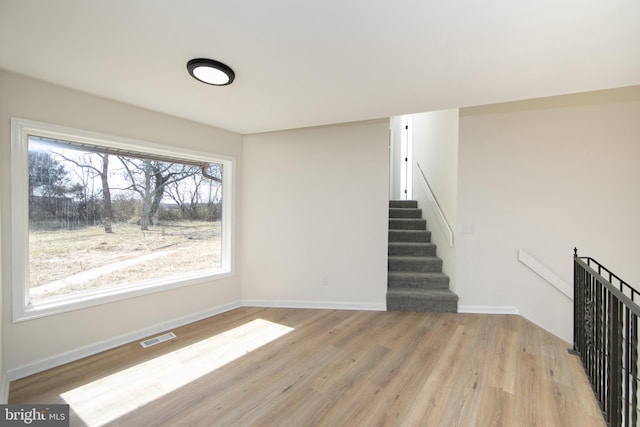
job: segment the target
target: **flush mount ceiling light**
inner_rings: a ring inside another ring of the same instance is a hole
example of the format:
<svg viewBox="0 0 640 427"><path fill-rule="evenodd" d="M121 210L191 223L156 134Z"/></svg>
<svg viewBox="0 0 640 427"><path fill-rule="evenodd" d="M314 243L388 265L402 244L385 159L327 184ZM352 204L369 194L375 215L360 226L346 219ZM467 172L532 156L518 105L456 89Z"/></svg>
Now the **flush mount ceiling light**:
<svg viewBox="0 0 640 427"><path fill-rule="evenodd" d="M187 67L188 71L191 76L200 81L207 84L219 86L230 85L234 80L235 74L231 68L220 62L214 60L203 58L188 60Z"/></svg>

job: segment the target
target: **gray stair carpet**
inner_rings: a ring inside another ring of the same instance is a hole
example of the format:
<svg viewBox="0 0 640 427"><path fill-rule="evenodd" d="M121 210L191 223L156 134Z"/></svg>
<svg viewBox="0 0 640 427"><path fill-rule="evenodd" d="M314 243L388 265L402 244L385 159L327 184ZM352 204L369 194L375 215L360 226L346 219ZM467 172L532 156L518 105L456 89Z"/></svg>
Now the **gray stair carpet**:
<svg viewBox="0 0 640 427"><path fill-rule="evenodd" d="M457 312L458 296L449 289L449 277L442 273L442 260L436 256L436 245L431 242L431 234L426 228L426 221L422 217L422 210L418 208L417 201L409 201L402 200L389 202L389 231L387 307L388 311L452 312Z"/></svg>

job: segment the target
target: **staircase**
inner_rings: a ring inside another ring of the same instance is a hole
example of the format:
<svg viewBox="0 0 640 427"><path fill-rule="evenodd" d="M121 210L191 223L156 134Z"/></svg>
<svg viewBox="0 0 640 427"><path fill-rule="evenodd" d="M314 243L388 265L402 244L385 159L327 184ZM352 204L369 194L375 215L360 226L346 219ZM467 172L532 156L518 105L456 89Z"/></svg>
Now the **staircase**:
<svg viewBox="0 0 640 427"><path fill-rule="evenodd" d="M442 273L442 260L436 256L436 245L431 242L431 233L426 230L426 220L422 219L422 210L417 208L417 201L390 201L389 208L388 284L387 297L387 311L453 312L457 312L458 296L449 289L449 277Z"/></svg>

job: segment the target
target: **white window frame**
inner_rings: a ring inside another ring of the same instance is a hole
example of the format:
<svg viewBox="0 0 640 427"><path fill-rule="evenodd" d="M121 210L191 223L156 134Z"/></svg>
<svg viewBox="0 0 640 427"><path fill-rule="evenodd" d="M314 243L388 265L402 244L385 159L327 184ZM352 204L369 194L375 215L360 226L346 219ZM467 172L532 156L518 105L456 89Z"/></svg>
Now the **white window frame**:
<svg viewBox="0 0 640 427"><path fill-rule="evenodd" d="M117 301L138 296L201 283L224 278L234 275L233 247L235 223L234 216L235 194L235 158L190 150L185 148L168 146L62 126L17 118L11 118L11 203L12 303L12 317L14 322L18 322ZM188 161L215 163L222 163L222 194L221 267L196 273L189 273L172 278L156 279L115 288L93 291L32 305L29 300L29 242L28 187L28 145L27 138L32 135L119 150L128 153L140 153Z"/></svg>

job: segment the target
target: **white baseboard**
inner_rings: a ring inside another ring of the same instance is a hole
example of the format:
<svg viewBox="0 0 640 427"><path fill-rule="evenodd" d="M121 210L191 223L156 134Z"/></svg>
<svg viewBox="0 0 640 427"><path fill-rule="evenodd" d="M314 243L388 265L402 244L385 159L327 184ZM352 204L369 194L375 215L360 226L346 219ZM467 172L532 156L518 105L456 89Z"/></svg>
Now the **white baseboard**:
<svg viewBox="0 0 640 427"><path fill-rule="evenodd" d="M9 393L9 389L10 385L9 380L7 376L4 372L0 372L0 404L6 404L8 403Z"/></svg>
<svg viewBox="0 0 640 427"><path fill-rule="evenodd" d="M386 311L386 304L368 303L352 303L336 302L314 301L277 300L259 300L251 299L242 301L242 306L253 307L282 308L320 309L352 310L373 311Z"/></svg>
<svg viewBox="0 0 640 427"><path fill-rule="evenodd" d="M468 305L459 305L458 308L458 313L477 314L509 314L516 315L520 313L517 307L509 306L490 306Z"/></svg>
<svg viewBox="0 0 640 427"><path fill-rule="evenodd" d="M145 338L149 336L204 319L219 314L232 310L241 306L240 300L168 321L163 323L105 340L67 352L56 355L25 365L18 367L7 372L7 381L19 379L60 365L84 358L112 348Z"/></svg>

